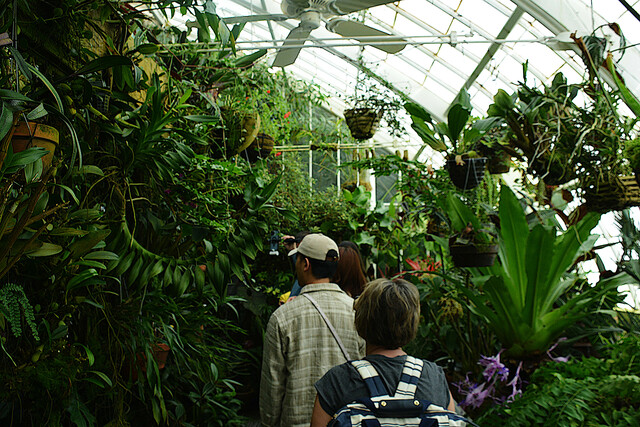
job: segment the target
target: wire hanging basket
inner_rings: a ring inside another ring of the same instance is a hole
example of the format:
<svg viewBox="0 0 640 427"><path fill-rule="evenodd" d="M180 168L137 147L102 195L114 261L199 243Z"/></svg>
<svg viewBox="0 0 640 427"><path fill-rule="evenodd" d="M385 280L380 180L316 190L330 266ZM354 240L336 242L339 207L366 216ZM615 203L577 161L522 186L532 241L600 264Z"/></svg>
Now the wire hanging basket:
<svg viewBox="0 0 640 427"><path fill-rule="evenodd" d="M487 162L487 157L481 157L479 158L471 158L463 159L462 164L460 164L454 159L447 160L446 167L452 182L455 186L462 190L467 190L475 188L481 183L484 178L484 173Z"/></svg>
<svg viewBox="0 0 640 427"><path fill-rule="evenodd" d="M344 111L345 120L348 127L353 138L359 140L366 140L372 138L379 126L384 111L380 108L352 108Z"/></svg>
<svg viewBox="0 0 640 427"><path fill-rule="evenodd" d="M606 180L599 180L591 182L584 190L584 197L588 210L602 213L619 210L635 206L640 206L640 188L634 176L614 176Z"/></svg>

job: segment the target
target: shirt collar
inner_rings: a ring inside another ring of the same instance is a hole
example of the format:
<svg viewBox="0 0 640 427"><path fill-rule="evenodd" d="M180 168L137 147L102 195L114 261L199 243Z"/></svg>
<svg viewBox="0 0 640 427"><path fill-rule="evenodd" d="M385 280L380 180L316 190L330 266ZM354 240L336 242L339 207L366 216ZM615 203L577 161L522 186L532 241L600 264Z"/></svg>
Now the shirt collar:
<svg viewBox="0 0 640 427"><path fill-rule="evenodd" d="M320 291L325 291L344 292L337 284L333 283L317 283L313 284L308 284L302 287L301 294L304 293Z"/></svg>

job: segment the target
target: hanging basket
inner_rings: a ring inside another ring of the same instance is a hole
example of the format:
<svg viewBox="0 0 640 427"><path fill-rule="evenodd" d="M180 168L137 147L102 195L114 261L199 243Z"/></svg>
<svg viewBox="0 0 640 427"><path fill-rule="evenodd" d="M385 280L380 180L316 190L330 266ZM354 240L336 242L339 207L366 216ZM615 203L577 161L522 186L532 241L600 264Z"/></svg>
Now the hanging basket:
<svg viewBox="0 0 640 427"><path fill-rule="evenodd" d="M488 267L493 265L497 254L499 246L495 245L449 245L449 252L456 267Z"/></svg>
<svg viewBox="0 0 640 427"><path fill-rule="evenodd" d="M263 133L258 133L255 139L252 144L240 153L242 158L246 159L248 162L253 163L259 159L263 159L267 158L272 151L275 145L275 141L273 137L267 134Z"/></svg>
<svg viewBox="0 0 640 427"><path fill-rule="evenodd" d="M483 157L479 158L473 158L463 159L463 164L457 164L456 159L447 160L446 167L452 182L455 186L462 190L467 190L475 188L482 182L487 161L487 157Z"/></svg>
<svg viewBox="0 0 640 427"><path fill-rule="evenodd" d="M596 181L588 185L584 190L584 196L587 208L590 211L603 213L611 211L616 211L635 206L640 206L640 187L634 176L615 176L608 180L602 180Z"/></svg>
<svg viewBox="0 0 640 427"><path fill-rule="evenodd" d="M353 138L360 140L364 140L372 138L378 128L383 113L383 109L365 108L353 108L344 111L345 120L348 127Z"/></svg>
<svg viewBox="0 0 640 427"><path fill-rule="evenodd" d="M509 172L511 163L511 156L507 152L501 151L489 157L487 163L487 169L490 174L501 174Z"/></svg>

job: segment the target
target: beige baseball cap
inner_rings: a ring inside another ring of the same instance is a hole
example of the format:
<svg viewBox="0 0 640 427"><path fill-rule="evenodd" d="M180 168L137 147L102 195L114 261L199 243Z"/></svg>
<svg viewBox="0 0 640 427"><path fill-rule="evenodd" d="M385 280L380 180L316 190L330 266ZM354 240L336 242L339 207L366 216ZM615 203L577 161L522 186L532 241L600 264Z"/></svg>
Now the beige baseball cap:
<svg viewBox="0 0 640 427"><path fill-rule="evenodd" d="M304 237L298 247L289 252L289 256L298 253L300 253L310 258L322 261L326 260L328 254L331 250L335 251L335 259L339 259L339 253L337 244L330 238L322 234L309 234Z"/></svg>

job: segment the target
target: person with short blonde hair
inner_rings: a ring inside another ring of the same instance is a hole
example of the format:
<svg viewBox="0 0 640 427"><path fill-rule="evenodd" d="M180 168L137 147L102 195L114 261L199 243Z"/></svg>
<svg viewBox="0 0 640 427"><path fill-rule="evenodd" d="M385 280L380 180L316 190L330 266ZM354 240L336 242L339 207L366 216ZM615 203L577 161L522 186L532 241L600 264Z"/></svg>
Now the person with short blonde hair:
<svg viewBox="0 0 640 427"><path fill-rule="evenodd" d="M419 292L413 284L402 279L378 279L369 283L360 296L354 303L356 332L366 341L366 360L375 368L384 387L392 396L398 385L408 356L401 347L407 344L416 336L420 317L420 305ZM315 385L317 393L311 421L311 427L326 426L336 412L352 401L369 398L369 391L364 381L352 363L344 363L329 370ZM422 369L416 389L415 398L419 400L426 400L454 412L455 403L452 397L442 368L430 361L422 360Z"/></svg>

